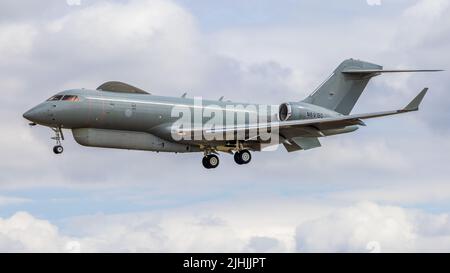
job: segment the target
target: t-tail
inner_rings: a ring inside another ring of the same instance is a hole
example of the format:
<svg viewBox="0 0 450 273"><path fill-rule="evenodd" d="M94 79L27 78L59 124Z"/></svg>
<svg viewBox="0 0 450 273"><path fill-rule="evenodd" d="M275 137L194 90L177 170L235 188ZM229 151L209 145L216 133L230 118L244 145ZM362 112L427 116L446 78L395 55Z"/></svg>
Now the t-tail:
<svg viewBox="0 0 450 273"><path fill-rule="evenodd" d="M328 79L324 82L310 95L302 101L304 102L320 106L340 113L346 115L350 113L371 78L382 73L409 72L430 72L441 71L439 70L383 70L382 66L375 64L358 60L349 59L342 62L334 71Z"/></svg>

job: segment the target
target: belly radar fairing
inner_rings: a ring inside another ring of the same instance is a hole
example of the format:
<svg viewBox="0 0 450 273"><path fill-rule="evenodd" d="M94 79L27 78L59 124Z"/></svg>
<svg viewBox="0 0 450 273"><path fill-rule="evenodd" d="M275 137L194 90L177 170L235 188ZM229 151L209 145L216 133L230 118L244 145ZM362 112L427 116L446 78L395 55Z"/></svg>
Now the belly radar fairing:
<svg viewBox="0 0 450 273"><path fill-rule="evenodd" d="M349 59L341 63L333 72L331 76L304 100L283 103L277 106L224 101L222 96L219 100L203 100L196 98L188 98L185 93L180 97L157 96L141 89L121 82L106 82L94 90L84 89L74 89L60 92L26 112L22 116L31 121L30 125L38 124L49 127L54 131L55 146L53 150L56 155L64 152L61 143L64 138L63 129L70 129L76 142L85 146L95 147L182 153L193 152L203 152L202 163L205 168L212 169L219 165L219 152L231 154L238 165L245 165L251 161L251 151L260 151L267 147L282 144L288 152L311 149L321 147L320 138L328 136L352 132L365 125L364 120L414 111L418 110L420 104L428 89L424 88L408 105L397 110L363 114L350 114L353 108L371 78L384 73L407 72L431 72L440 70L384 70L381 66L357 60Z"/></svg>

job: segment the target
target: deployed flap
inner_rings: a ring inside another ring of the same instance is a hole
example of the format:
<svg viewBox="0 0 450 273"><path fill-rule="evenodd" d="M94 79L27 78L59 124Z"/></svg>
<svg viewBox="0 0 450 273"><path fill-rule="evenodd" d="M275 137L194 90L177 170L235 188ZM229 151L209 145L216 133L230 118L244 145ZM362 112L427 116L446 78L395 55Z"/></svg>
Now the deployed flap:
<svg viewBox="0 0 450 273"><path fill-rule="evenodd" d="M110 81L104 83L97 88L97 90L107 91L114 92L132 93L145 94L151 94L143 90L128 84L122 82L116 81Z"/></svg>
<svg viewBox="0 0 450 273"><path fill-rule="evenodd" d="M292 152L300 150L307 150L319 147L321 147L320 141L315 137L294 137L283 143L284 146L288 152Z"/></svg>
<svg viewBox="0 0 450 273"><path fill-rule="evenodd" d="M284 146L288 152L294 152L302 149L301 147L294 143L285 143L287 142L283 143Z"/></svg>
<svg viewBox="0 0 450 273"><path fill-rule="evenodd" d="M313 148L320 147L321 145L319 140L315 137L294 137L290 139L292 141L298 145L304 150L308 150Z"/></svg>

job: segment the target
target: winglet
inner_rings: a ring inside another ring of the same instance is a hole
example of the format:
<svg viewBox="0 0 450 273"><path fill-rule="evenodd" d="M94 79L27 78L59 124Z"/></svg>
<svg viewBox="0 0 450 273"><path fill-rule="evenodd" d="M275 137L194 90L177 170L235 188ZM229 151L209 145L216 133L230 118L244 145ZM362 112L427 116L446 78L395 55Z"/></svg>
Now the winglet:
<svg viewBox="0 0 450 273"><path fill-rule="evenodd" d="M422 101L428 90L428 88L424 88L407 106L402 110L409 111L417 111L419 107L419 106Z"/></svg>

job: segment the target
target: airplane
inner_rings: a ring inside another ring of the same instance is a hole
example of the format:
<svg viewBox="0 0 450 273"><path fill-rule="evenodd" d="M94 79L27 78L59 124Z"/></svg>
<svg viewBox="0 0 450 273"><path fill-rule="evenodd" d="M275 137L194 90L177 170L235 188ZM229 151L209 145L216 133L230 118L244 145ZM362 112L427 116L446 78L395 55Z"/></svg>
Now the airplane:
<svg viewBox="0 0 450 273"><path fill-rule="evenodd" d="M60 92L24 113L23 117L33 126L38 124L49 127L53 130L56 143L53 149L54 154L60 154L64 151L61 142L64 138L63 129L71 129L75 141L84 146L174 153L203 152L202 163L206 169L215 169L219 164L219 152L231 154L238 165L245 165L251 161L251 152L260 151L267 146L282 144L288 152L313 149L322 146L318 138L353 132L366 124L362 120L416 111L429 88L425 88L403 109L364 114L350 114L357 101L371 78L384 73L409 72L434 72L443 70L385 70L379 65L355 59L347 59L340 64L324 82L303 100L283 103L277 106L275 111L258 112L261 105L224 101L222 96L219 100L203 100L201 104L197 103L195 98L188 98L186 92L180 97L158 96L123 82L111 81L100 85L96 90L82 89L73 89ZM186 115L185 122L180 126L180 114L174 115L174 108L180 109ZM218 123L211 126L206 126L213 118L213 114L205 115L205 112L214 112ZM258 115L257 122L249 116L254 114ZM225 116L230 118L225 124L221 123ZM269 134L272 138L263 137L264 133ZM244 118L237 117L243 114Z"/></svg>

